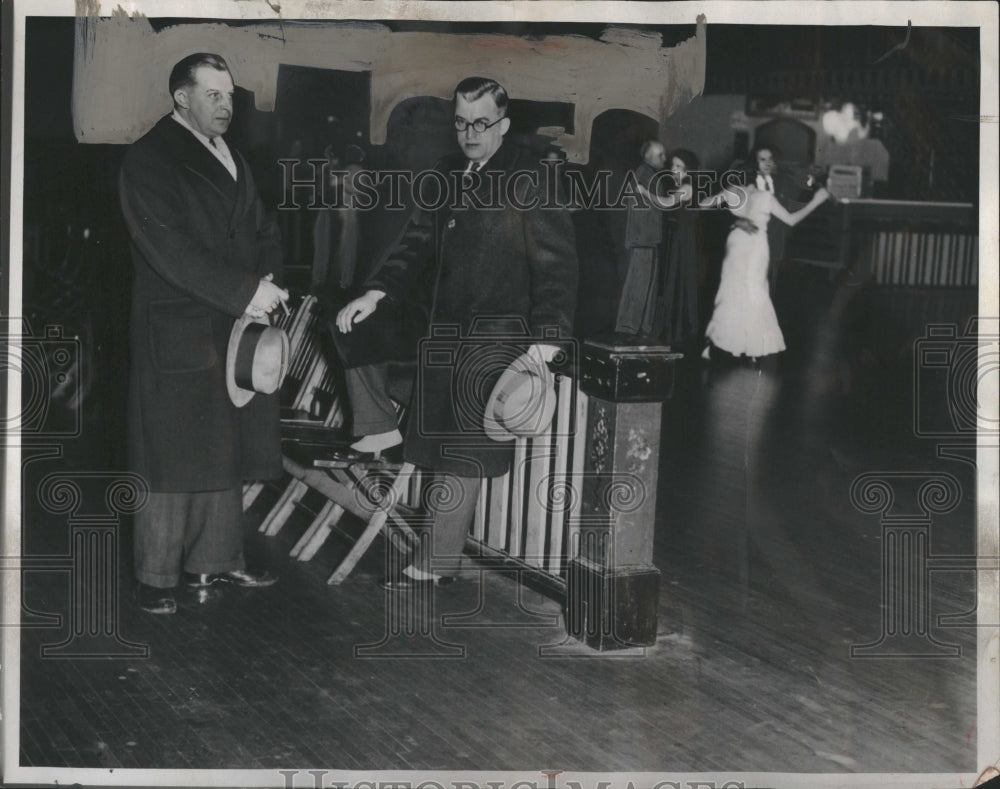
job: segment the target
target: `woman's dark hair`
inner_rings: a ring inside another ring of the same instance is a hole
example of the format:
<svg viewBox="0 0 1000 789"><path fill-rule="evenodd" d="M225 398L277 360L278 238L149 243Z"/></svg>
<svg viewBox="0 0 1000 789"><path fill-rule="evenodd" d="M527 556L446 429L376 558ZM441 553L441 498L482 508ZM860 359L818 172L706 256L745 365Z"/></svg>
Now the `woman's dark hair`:
<svg viewBox="0 0 1000 789"><path fill-rule="evenodd" d="M695 153L687 149L679 148L670 153L670 158L677 158L683 162L687 171L692 171L697 169L699 165L699 160Z"/></svg>
<svg viewBox="0 0 1000 789"><path fill-rule="evenodd" d="M780 151L776 145L764 142L755 145L748 155L748 161L756 168L757 154L763 151L769 151L775 159L780 158Z"/></svg>

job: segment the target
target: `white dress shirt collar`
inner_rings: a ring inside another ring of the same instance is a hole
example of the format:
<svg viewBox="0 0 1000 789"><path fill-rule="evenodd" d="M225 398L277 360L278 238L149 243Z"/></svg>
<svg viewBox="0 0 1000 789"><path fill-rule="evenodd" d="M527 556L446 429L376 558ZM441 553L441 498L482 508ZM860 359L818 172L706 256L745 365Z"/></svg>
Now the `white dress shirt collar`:
<svg viewBox="0 0 1000 789"><path fill-rule="evenodd" d="M756 181L758 189L765 191L774 192L773 180L772 176L757 172Z"/></svg>
<svg viewBox="0 0 1000 789"><path fill-rule="evenodd" d="M234 159L224 140L221 136L210 138L192 127L175 109L172 114L172 118L179 123L198 139L225 167L235 181L237 179L237 171Z"/></svg>

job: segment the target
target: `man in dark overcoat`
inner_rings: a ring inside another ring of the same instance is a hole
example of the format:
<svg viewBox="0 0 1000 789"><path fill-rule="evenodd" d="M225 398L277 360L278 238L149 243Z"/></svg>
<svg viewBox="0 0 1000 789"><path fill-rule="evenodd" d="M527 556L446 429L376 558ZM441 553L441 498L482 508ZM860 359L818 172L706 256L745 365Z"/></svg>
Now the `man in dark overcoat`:
<svg viewBox="0 0 1000 789"><path fill-rule="evenodd" d="M407 426L403 457L418 466L436 471L431 500L433 559L420 551L398 576L387 578L387 587L396 590L450 582L472 521L482 478L502 475L511 467L512 445L493 442L483 431L483 410L491 389L508 363L527 349L541 364L552 360L559 349L559 340L571 338L577 286L577 261L571 212L546 200L546 183L538 161L503 140L509 128L506 91L494 80L474 76L459 83L454 94L454 122L461 153L439 161L434 182L447 185L449 193L443 201L422 200L402 235L367 280L364 294L344 307L336 316L342 354L352 357L349 338L375 312L412 304L414 293L430 292L429 330L418 352L419 369ZM382 384L354 389L353 393L368 391L377 398ZM363 365L353 374L365 374ZM355 414L360 405L352 398Z"/></svg>
<svg viewBox="0 0 1000 789"><path fill-rule="evenodd" d="M172 69L169 85L175 109L128 149L120 173L120 197L131 240L134 277L130 323L131 367L129 387L128 444L130 467L147 480L151 493L148 505L136 515L134 558L139 606L152 613L173 613L177 608L172 590L183 574L189 586L206 587L221 581L249 587L270 585L275 579L269 574L248 572L243 558L242 481L275 477L281 473L278 397L258 394L240 409L229 398L225 379L227 346L235 320L245 313L258 318L270 312L289 294L272 281L281 274L280 243L275 224L266 218L247 161L222 138L232 119L234 82L223 58L200 52L181 61Z"/></svg>

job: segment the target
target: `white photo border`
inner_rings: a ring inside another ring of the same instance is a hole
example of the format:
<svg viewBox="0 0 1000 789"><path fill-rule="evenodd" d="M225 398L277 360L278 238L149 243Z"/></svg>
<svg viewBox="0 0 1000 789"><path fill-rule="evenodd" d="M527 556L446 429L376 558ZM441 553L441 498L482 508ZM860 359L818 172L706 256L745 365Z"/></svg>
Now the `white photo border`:
<svg viewBox="0 0 1000 789"><path fill-rule="evenodd" d="M628 24L693 24L702 13L709 24L907 25L979 27L981 32L980 253L979 316L998 316L998 144L998 46L997 5L991 2L852 2L848 1L728 2L444 2L284 0L279 4L230 0L146 0L113 3L116 14L274 22L283 19L413 20L451 22L594 22ZM8 784L70 784L128 786L277 786L281 779L276 770L144 770L89 768L24 767L19 764L20 637L17 627L3 627L2 664L3 781ZM13 26L4 31L4 44L12 47L13 70L5 75L4 93L11 92L10 132L9 211L9 316L21 315L23 193L24 53L27 16L75 16L84 7L110 13L112 3L29 0L4 9L6 20L13 16ZM694 778L714 782L743 781L746 786L795 787L952 787L972 785L977 773L903 774L810 774L718 772L670 775L655 773L561 773L560 786L571 780L590 787L607 780L613 786L650 786L659 781ZM998 467L996 442L980 438L978 450L978 616L981 623L1000 622L1000 571L998 567ZM1000 761L1000 628L982 625L978 630L977 695L977 771ZM514 772L432 773L427 771L331 772L329 777L350 784L366 781L420 783L424 781L503 781L508 786L520 781L545 783L540 769ZM17 557L21 544L21 448L13 445L5 447L3 557ZM17 621L20 614L20 572L5 561L2 567L4 621ZM997 376L982 376L979 406L986 420L997 421ZM21 377L12 373L6 377L7 416L20 413Z"/></svg>

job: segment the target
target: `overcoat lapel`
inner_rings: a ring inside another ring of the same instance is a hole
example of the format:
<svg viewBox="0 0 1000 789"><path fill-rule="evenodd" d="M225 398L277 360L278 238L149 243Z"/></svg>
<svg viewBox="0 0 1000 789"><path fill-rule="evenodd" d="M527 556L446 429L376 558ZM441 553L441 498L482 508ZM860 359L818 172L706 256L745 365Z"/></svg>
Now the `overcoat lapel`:
<svg viewBox="0 0 1000 789"><path fill-rule="evenodd" d="M236 188L236 197L234 202L233 213L230 220L231 228L248 208L249 203L254 199L253 183L251 178L248 164L240 153L230 148L236 167L237 177L235 182L223 166L226 176Z"/></svg>
<svg viewBox="0 0 1000 789"><path fill-rule="evenodd" d="M200 178L213 188L227 203L232 204L237 200L238 183L234 180L226 168L193 134L167 115L167 120L177 151L177 159L190 172ZM237 172L240 176L240 164L237 162Z"/></svg>

